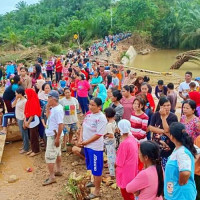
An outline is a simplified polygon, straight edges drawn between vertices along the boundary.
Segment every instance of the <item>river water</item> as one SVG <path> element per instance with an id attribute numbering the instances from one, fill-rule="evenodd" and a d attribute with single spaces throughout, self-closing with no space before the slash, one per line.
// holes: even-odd
<path id="1" fill-rule="evenodd" d="M 195 64 L 191 62 L 184 63 L 179 70 L 170 70 L 171 65 L 175 63 L 176 61 L 176 56 L 183 51 L 178 50 L 158 50 L 154 52 L 152 52 L 147 55 L 137 55 L 135 60 L 133 64 L 133 67 L 155 71 L 162 72 L 169 72 L 169 71 L 177 74 L 183 77 L 186 71 L 190 71 L 193 72 L 193 77 L 195 77 L 200 76 L 200 65 Z"/>

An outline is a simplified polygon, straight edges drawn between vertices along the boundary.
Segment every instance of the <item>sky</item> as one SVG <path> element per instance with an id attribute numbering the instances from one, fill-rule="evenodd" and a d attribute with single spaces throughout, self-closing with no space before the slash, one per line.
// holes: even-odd
<path id="1" fill-rule="evenodd" d="M 15 9 L 15 5 L 19 2 L 23 0 L 0 0 L 0 14 L 6 14 L 4 13 L 9 12 Z M 31 4 L 37 3 L 41 0 L 24 0 L 26 2 L 30 5 Z"/>

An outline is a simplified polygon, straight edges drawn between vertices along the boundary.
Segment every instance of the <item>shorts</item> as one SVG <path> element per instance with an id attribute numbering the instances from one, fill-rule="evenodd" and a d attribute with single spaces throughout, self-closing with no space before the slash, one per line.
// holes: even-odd
<path id="1" fill-rule="evenodd" d="M 81 148 L 80 154 L 84 156 L 85 156 L 85 153 L 84 148 Z"/>
<path id="2" fill-rule="evenodd" d="M 45 159 L 46 163 L 55 163 L 58 156 L 61 156 L 61 149 L 62 139 L 62 135 L 60 138 L 60 142 L 59 147 L 56 147 L 55 144 L 55 136 L 47 136 L 47 143 L 45 155 Z"/>
<path id="3" fill-rule="evenodd" d="M 91 170 L 92 171 L 92 175 L 97 176 L 101 176 L 103 171 L 103 151 L 96 151 L 92 149 L 88 148 L 84 148 L 85 153 L 86 163 L 87 170 Z"/>
<path id="4" fill-rule="evenodd" d="M 70 133 L 73 134 L 78 130 L 77 124 L 75 123 L 71 124 L 64 124 L 63 132 L 65 136 L 65 134 L 68 134 Z"/>

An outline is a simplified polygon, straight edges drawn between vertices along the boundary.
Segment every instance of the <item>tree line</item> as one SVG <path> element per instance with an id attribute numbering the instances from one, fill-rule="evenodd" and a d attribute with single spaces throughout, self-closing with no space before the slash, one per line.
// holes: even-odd
<path id="1" fill-rule="evenodd" d="M 153 44 L 162 48 L 172 48 L 195 49 L 200 47 L 200 4 L 199 0 L 113 0 L 42 0 L 37 4 L 31 5 L 27 5 L 25 1 L 19 2 L 16 6 L 16 10 L 0 16 L 0 44 L 10 44 L 14 49 L 16 45 L 21 44 L 27 47 L 34 45 L 43 45 L 51 43 L 59 43 L 68 46 L 72 46 L 75 42 L 73 38 L 73 34 L 78 34 L 80 42 L 86 44 L 93 40 L 102 38 L 106 35 L 129 31 L 139 33 L 148 36 Z"/>

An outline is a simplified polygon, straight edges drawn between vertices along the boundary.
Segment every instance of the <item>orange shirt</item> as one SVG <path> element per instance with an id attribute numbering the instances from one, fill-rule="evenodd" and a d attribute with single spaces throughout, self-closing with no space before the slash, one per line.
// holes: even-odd
<path id="1" fill-rule="evenodd" d="M 199 176 L 200 176 L 200 157 L 195 164 L 195 174 Z M 199 136 L 195 139 L 194 144 L 200 148 L 200 136 Z"/>
<path id="2" fill-rule="evenodd" d="M 121 73 L 117 73 L 116 75 L 119 80 L 119 85 L 118 89 L 121 90 L 121 87 L 122 75 Z"/>

